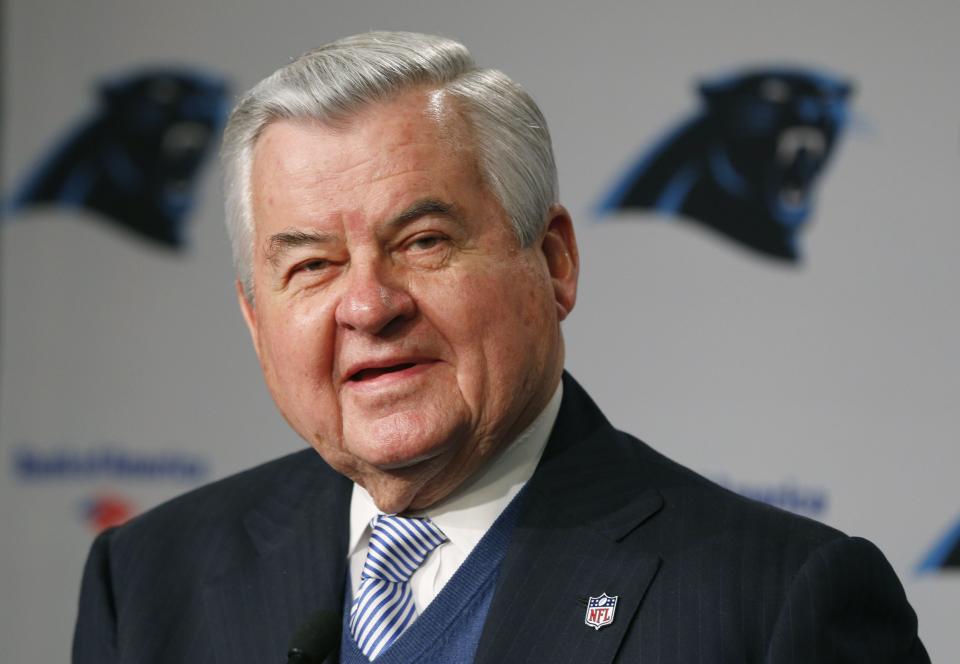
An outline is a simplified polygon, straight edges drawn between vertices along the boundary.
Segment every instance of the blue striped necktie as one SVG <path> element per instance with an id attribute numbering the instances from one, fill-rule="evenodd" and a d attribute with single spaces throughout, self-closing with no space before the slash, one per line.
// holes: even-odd
<path id="1" fill-rule="evenodd" d="M 373 660 L 391 645 L 416 618 L 416 610 L 409 580 L 433 549 L 448 539 L 428 518 L 418 519 L 380 514 L 371 521 L 372 529 L 367 556 L 361 575 L 361 583 L 351 609 L 350 625 L 351 633 L 359 649 L 368 659 Z"/>

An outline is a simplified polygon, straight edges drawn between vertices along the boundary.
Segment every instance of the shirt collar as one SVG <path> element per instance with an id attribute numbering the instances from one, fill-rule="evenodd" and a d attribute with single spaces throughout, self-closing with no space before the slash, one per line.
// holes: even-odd
<path id="1" fill-rule="evenodd" d="M 447 536 L 449 543 L 468 554 L 533 474 L 542 455 L 559 411 L 562 395 L 561 381 L 546 407 L 525 430 L 489 463 L 484 466 L 448 497 L 424 511 L 423 515 L 428 516 Z M 375 516 L 382 514 L 367 491 L 354 482 L 350 510 L 350 534 L 348 555 L 352 555 L 361 547 L 366 545 L 370 522 Z"/>

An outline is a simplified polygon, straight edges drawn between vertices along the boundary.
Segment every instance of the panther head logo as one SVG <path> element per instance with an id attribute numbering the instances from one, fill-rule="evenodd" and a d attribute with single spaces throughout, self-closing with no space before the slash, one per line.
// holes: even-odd
<path id="1" fill-rule="evenodd" d="M 150 241 L 174 248 L 183 246 L 185 218 L 193 202 L 193 187 L 199 170 L 228 114 L 227 87 L 223 81 L 194 71 L 174 70 L 150 70 L 117 78 L 100 85 L 100 105 L 91 118 L 83 122 L 45 159 L 13 197 L 11 207 L 15 209 L 43 204 L 52 204 L 79 207 L 93 211 Z"/>
<path id="2" fill-rule="evenodd" d="M 832 76 L 803 69 L 754 69 L 701 83 L 699 87 L 702 109 L 647 153 L 601 205 L 604 211 L 642 209 L 677 215 L 705 225 L 727 237 L 768 256 L 795 262 L 802 257 L 798 234 L 811 215 L 816 184 L 835 149 L 847 121 L 851 84 Z"/>

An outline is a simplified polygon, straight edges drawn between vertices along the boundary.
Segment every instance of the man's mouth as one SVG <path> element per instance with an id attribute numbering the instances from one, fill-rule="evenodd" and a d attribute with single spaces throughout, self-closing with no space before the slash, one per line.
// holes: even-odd
<path id="1" fill-rule="evenodd" d="M 388 366 L 366 368 L 356 372 L 351 375 L 348 380 L 354 382 L 358 382 L 375 379 L 386 374 L 400 372 L 412 368 L 418 364 L 415 362 L 405 362 Z"/>

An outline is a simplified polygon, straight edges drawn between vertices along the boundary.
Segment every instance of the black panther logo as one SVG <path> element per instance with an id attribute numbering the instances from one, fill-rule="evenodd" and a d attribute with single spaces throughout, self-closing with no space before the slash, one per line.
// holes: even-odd
<path id="1" fill-rule="evenodd" d="M 798 69 L 758 69 L 702 83 L 699 88 L 703 109 L 650 151 L 602 204 L 604 210 L 644 209 L 680 215 L 703 224 L 740 243 L 769 256 L 796 262 L 801 256 L 797 235 L 811 214 L 814 186 L 833 152 L 846 123 L 851 84 L 833 77 Z"/>
<path id="2" fill-rule="evenodd" d="M 227 115 L 227 88 L 224 82 L 195 72 L 174 70 L 152 70 L 108 81 L 100 87 L 100 106 L 92 118 L 82 123 L 38 168 L 14 196 L 11 203 L 13 209 L 40 204 L 75 206 L 99 212 L 107 218 L 151 241 L 175 248 L 183 246 L 185 217 L 193 202 L 193 185 L 200 167 Z"/>
<path id="3" fill-rule="evenodd" d="M 918 572 L 960 571 L 960 520 L 932 547 L 918 568 Z"/>

